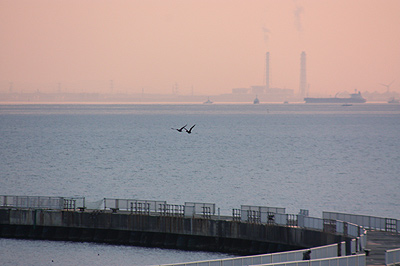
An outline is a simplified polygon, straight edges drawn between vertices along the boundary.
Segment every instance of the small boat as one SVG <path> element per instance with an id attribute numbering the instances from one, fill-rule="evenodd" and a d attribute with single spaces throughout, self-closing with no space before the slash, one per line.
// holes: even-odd
<path id="1" fill-rule="evenodd" d="M 282 102 L 285 104 L 286 104 L 290 103 L 287 101 Z"/>
<path id="2" fill-rule="evenodd" d="M 210 101 L 209 97 L 208 96 L 208 100 L 202 103 L 205 104 L 211 104 L 214 102 Z"/>
<path id="3" fill-rule="evenodd" d="M 255 104 L 259 104 L 259 100 L 257 96 L 256 97 L 253 102 Z"/>
<path id="4" fill-rule="evenodd" d="M 388 103 L 399 103 L 400 101 L 399 100 L 394 98 L 395 97 L 391 97 L 388 101 Z"/>
<path id="5" fill-rule="evenodd" d="M 346 103 L 344 104 L 341 105 L 343 106 L 352 106 L 352 104 Z"/>

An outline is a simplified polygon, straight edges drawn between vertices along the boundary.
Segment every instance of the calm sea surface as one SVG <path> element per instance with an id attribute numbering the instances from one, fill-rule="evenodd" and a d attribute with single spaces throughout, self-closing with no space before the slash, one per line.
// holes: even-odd
<path id="1" fill-rule="evenodd" d="M 364 104 L 349 106 L 322 104 L 254 104 L 172 105 L 164 104 L 122 105 L 0 105 L 0 195 L 85 196 L 87 202 L 95 202 L 105 197 L 126 199 L 165 200 L 170 204 L 183 204 L 187 202 L 199 202 L 216 203 L 222 214 L 229 214 L 241 205 L 256 205 L 286 208 L 287 213 L 298 213 L 300 209 L 308 209 L 312 217 L 322 217 L 322 211 L 335 211 L 400 219 L 400 104 Z M 84 243 L 0 239 L 0 265 L 147 265 L 228 257 L 230 255 Z M 196 125 L 191 134 L 170 129 L 185 126 Z"/>

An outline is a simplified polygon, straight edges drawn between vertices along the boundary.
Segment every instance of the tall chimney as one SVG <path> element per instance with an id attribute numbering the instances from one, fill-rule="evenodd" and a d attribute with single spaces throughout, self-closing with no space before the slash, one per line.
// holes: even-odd
<path id="1" fill-rule="evenodd" d="M 269 52 L 267 52 L 266 55 L 266 81 L 265 92 L 268 92 L 269 90 Z"/>
<path id="2" fill-rule="evenodd" d="M 306 67 L 306 54 L 304 51 L 301 53 L 300 70 L 300 82 L 299 86 L 300 94 L 301 97 L 305 97 L 307 93 L 307 86 Z"/>

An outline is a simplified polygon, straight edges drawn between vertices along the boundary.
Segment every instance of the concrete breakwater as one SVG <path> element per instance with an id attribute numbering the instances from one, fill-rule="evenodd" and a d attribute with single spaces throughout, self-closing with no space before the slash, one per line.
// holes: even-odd
<path id="1" fill-rule="evenodd" d="M 297 227 L 282 226 L 273 224 L 252 223 L 214 217 L 200 217 L 168 216 L 122 212 L 91 210 L 80 211 L 70 210 L 16 209 L 10 208 L 8 209 L 0 209 L 0 237 L 34 239 L 82 241 L 167 248 L 190 250 L 197 250 L 230 253 L 246 255 L 285 251 L 313 247 L 342 242 L 351 243 L 351 237 L 345 235 L 332 233 L 329 229 L 320 231 Z"/>

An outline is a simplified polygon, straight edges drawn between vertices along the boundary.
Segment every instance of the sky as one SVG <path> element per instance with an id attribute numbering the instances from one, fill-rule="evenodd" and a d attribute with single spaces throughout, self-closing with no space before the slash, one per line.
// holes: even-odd
<path id="1" fill-rule="evenodd" d="M 297 93 L 299 89 L 301 51 L 305 51 L 307 58 L 307 79 L 310 95 L 333 95 L 338 92 L 369 91 L 385 92 L 389 83 L 391 91 L 400 92 L 400 0 L 394 0 L 172 0 L 0 0 L 0 92 L 30 92 L 37 91 L 46 92 L 153 93 L 191 95 L 210 95 L 230 93 L 233 89 L 265 84 L 265 53 L 270 52 L 270 87 L 293 89 Z"/>

